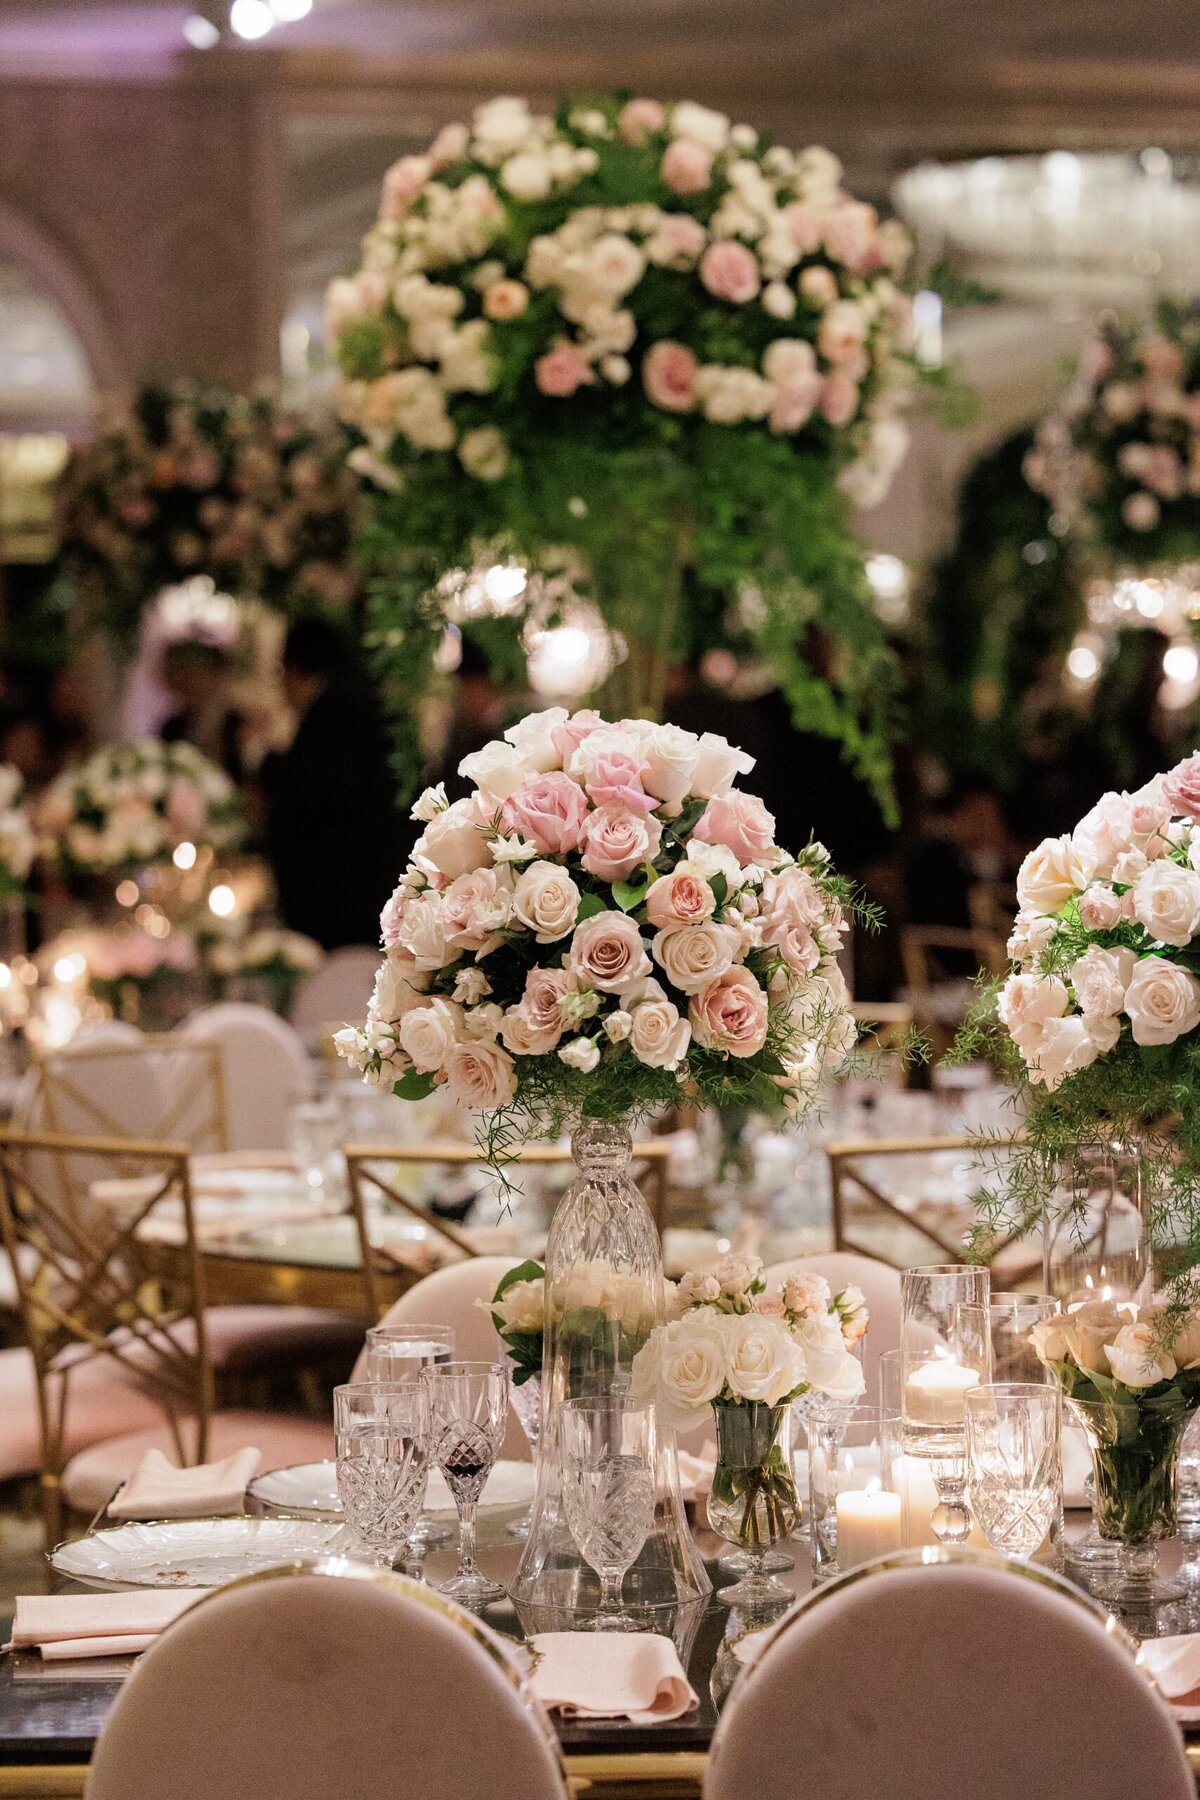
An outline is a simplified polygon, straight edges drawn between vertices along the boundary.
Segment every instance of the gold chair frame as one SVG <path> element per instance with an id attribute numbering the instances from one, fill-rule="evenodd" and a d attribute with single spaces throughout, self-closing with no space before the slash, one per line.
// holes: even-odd
<path id="1" fill-rule="evenodd" d="M 35 1108 L 41 1099 L 45 1130 L 58 1135 L 72 1135 L 59 1114 L 64 1101 L 73 1105 L 98 1135 L 113 1141 L 128 1136 L 119 1119 L 97 1102 L 73 1080 L 73 1071 L 90 1061 L 164 1057 L 171 1063 L 196 1065 L 193 1073 L 182 1076 L 177 1091 L 169 1095 L 165 1111 L 142 1142 L 176 1142 L 196 1102 L 201 1101 L 199 1126 L 187 1129 L 190 1151 L 226 1152 L 229 1144 L 228 1112 L 221 1044 L 214 1042 L 190 1040 L 170 1034 L 146 1035 L 139 1044 L 99 1042 L 40 1053 L 33 1063 L 36 1079 L 29 1106 L 37 1130 L 44 1128 Z"/>
<path id="2" fill-rule="evenodd" d="M 109 1139 L 7 1129 L 0 1131 L 0 1229 L 15 1272 L 26 1341 L 34 1361 L 42 1448 L 41 1491 L 48 1536 L 55 1542 L 62 1532 L 61 1478 L 66 1464 L 65 1439 L 71 1379 L 82 1367 L 103 1357 L 123 1368 L 160 1402 L 181 1464 L 204 1460 L 214 1384 L 205 1337 L 203 1273 L 195 1231 L 188 1149 L 182 1144 L 149 1140 Z M 44 1192 L 29 1169 L 32 1156 L 49 1154 L 58 1169 L 77 1157 L 91 1165 L 109 1163 L 125 1175 L 131 1162 L 140 1162 L 155 1181 L 152 1193 L 134 1202 L 107 1234 L 92 1229 L 95 1211 Z M 146 1218 L 167 1198 L 178 1199 L 184 1219 L 184 1244 L 168 1309 L 140 1273 L 135 1236 Z"/>
<path id="3" fill-rule="evenodd" d="M 902 928 L 900 935 L 901 960 L 910 1002 L 915 1019 L 939 1053 L 953 1040 L 954 1028 L 938 1017 L 931 998 L 938 982 L 934 962 L 938 952 L 967 953 L 974 959 L 977 970 L 983 970 L 990 976 L 1001 976 L 1009 966 L 1005 937 L 995 932 L 971 928 L 908 925 Z"/>
<path id="4" fill-rule="evenodd" d="M 905 1211 L 857 1165 L 883 1157 L 900 1158 L 954 1151 L 990 1152 L 1021 1142 L 1019 1136 L 984 1146 L 976 1136 L 950 1135 L 831 1142 L 827 1147 L 831 1184 L 834 1249 L 867 1255 L 878 1261 L 888 1261 L 878 1247 L 854 1236 L 848 1216 L 848 1203 L 856 1194 L 866 1198 L 873 1207 L 928 1241 L 936 1253 L 934 1260 L 955 1263 L 963 1261 L 963 1245 Z M 993 1244 L 990 1261 L 1020 1238 L 1011 1233 Z"/>
<path id="5" fill-rule="evenodd" d="M 384 1310 L 379 1293 L 377 1272 L 396 1266 L 386 1250 L 370 1242 L 366 1217 L 366 1194 L 369 1188 L 437 1233 L 465 1258 L 479 1255 L 462 1229 L 428 1210 L 391 1185 L 376 1165 L 437 1165 L 460 1167 L 484 1164 L 485 1158 L 477 1147 L 431 1140 L 428 1144 L 403 1146 L 354 1144 L 345 1146 L 351 1208 L 359 1240 L 368 1315 L 373 1318 L 381 1317 Z M 645 1165 L 648 1202 L 661 1243 L 666 1215 L 669 1145 L 666 1140 L 651 1140 L 633 1145 L 632 1160 Z M 548 1144 L 532 1144 L 521 1147 L 507 1160 L 528 1165 L 561 1166 L 572 1164 L 570 1149 Z"/>

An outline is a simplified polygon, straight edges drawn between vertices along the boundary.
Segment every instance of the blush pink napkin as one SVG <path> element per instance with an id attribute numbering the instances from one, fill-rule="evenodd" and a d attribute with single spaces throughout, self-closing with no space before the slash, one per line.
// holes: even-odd
<path id="1" fill-rule="evenodd" d="M 159 1449 L 148 1449 L 109 1506 L 108 1515 L 113 1520 L 151 1520 L 224 1516 L 244 1511 L 246 1489 L 261 1464 L 261 1452 L 255 1448 L 245 1448 L 220 1461 L 181 1468 L 172 1465 Z"/>
<path id="2" fill-rule="evenodd" d="M 13 1648 L 39 1647 L 45 1661 L 132 1654 L 145 1649 L 164 1628 L 208 1591 L 202 1589 L 17 1597 L 12 1636 Z"/>
<path id="3" fill-rule="evenodd" d="M 698 1705 L 698 1697 L 689 1684 L 672 1639 L 649 1633 L 565 1633 L 539 1633 L 529 1641 L 538 1658 L 530 1680 L 535 1694 L 548 1709 L 583 1718 L 625 1717 L 634 1723 L 647 1724 L 678 1719 Z"/>
<path id="4" fill-rule="evenodd" d="M 1185 1634 L 1146 1640 L 1141 1644 L 1139 1659 L 1179 1717 L 1187 1722 L 1200 1722 L 1200 1634 Z"/>

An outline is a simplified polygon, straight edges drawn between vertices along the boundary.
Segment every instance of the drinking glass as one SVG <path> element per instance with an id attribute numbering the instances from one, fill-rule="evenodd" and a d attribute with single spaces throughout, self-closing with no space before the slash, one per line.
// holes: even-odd
<path id="1" fill-rule="evenodd" d="M 814 1578 L 826 1577 L 903 1546 L 902 1501 L 899 1493 L 891 1491 L 883 1408 L 862 1402 L 845 1408 L 835 1439 L 809 1427 L 809 1482 L 812 1531 L 812 1561 Z"/>
<path id="2" fill-rule="evenodd" d="M 428 1463 L 427 1413 L 421 1390 L 366 1382 L 338 1386 L 334 1391 L 334 1413 L 337 1486 L 346 1520 L 372 1553 L 373 1564 L 389 1568 L 409 1542 L 425 1497 Z"/>
<path id="3" fill-rule="evenodd" d="M 600 1610 L 584 1629 L 634 1631 L 642 1629 L 637 1621 L 621 1611 L 621 1591 L 625 1576 L 642 1549 L 653 1525 L 657 1468 L 654 1413 L 652 1407 L 618 1399 L 588 1398 L 566 1401 L 555 1419 L 563 1480 L 563 1500 L 567 1521 L 580 1553 L 601 1579 Z"/>
<path id="4" fill-rule="evenodd" d="M 990 1340 L 987 1329 L 986 1306 L 954 1303 L 948 1313 L 939 1310 L 935 1331 L 933 1318 L 922 1319 L 902 1340 L 900 1356 L 902 1374 L 901 1407 L 903 1448 L 908 1455 L 927 1460 L 939 1500 L 932 1514 L 932 1526 L 937 1542 L 965 1544 L 971 1532 L 971 1515 L 967 1504 L 965 1400 L 970 1390 L 990 1378 Z"/>
<path id="5" fill-rule="evenodd" d="M 536 1468 L 541 1433 L 542 1413 L 541 1376 L 534 1374 L 519 1383 L 515 1380 L 517 1365 L 510 1356 L 505 1360 L 509 1375 L 509 1396 L 511 1409 L 516 1416 L 530 1449 L 532 1461 Z M 522 1516 L 507 1526 L 508 1535 L 523 1541 L 527 1540 L 532 1526 L 533 1514 L 533 1498 Z"/>
<path id="6" fill-rule="evenodd" d="M 990 1295 L 990 1272 L 979 1265 L 960 1264 L 914 1266 L 901 1272 L 901 1348 L 923 1348 L 930 1354 L 937 1346 L 952 1349 L 956 1347 L 956 1317 L 960 1305 L 986 1305 Z"/>
<path id="7" fill-rule="evenodd" d="M 287 1114 L 288 1148 L 301 1179 L 313 1199 L 320 1199 L 344 1186 L 345 1174 L 340 1149 L 340 1110 L 336 1099 L 302 1099 L 295 1100 L 289 1105 Z"/>
<path id="8" fill-rule="evenodd" d="M 980 1384 L 966 1395 L 967 1468 L 971 1507 L 992 1549 L 1012 1556 L 1030 1558 L 1044 1541 L 1058 1510 L 1061 1488 L 1061 1404 L 1058 1390 L 1043 1383 L 1004 1382 Z"/>
<path id="9" fill-rule="evenodd" d="M 366 1336 L 366 1371 L 368 1379 L 388 1385 L 413 1386 L 418 1384 L 422 1368 L 448 1363 L 453 1360 L 455 1344 L 454 1329 L 446 1326 L 400 1325 L 381 1325 L 368 1329 Z"/>
<path id="10" fill-rule="evenodd" d="M 452 1362 L 424 1366 L 419 1377 L 428 1409 L 430 1454 L 444 1476 L 455 1500 L 460 1530 L 459 1568 L 441 1590 L 467 1608 L 479 1608 L 506 1595 L 505 1587 L 484 1575 L 476 1562 L 476 1518 L 479 1499 L 503 1443 L 508 1415 L 508 1377 L 503 1363 Z"/>

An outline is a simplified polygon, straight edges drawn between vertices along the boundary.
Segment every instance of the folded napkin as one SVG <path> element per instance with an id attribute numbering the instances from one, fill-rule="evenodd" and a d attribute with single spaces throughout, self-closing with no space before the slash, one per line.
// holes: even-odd
<path id="1" fill-rule="evenodd" d="M 202 1589 L 34 1596 L 18 1596 L 12 1634 L 12 1648 L 38 1647 L 46 1661 L 134 1654 L 147 1648 L 160 1632 L 207 1591 Z"/>
<path id="2" fill-rule="evenodd" d="M 537 1657 L 531 1679 L 534 1692 L 547 1708 L 582 1718 L 628 1718 L 632 1723 L 647 1724 L 678 1719 L 698 1705 L 698 1698 L 687 1679 L 672 1639 L 651 1633 L 577 1633 L 539 1633 L 529 1641 Z"/>
<path id="3" fill-rule="evenodd" d="M 148 1449 L 107 1508 L 111 1520 L 149 1520 L 209 1517 L 236 1514 L 244 1509 L 246 1488 L 260 1466 L 261 1452 L 255 1448 L 243 1449 L 220 1461 L 181 1468 L 172 1465 L 159 1449 Z"/>
<path id="4" fill-rule="evenodd" d="M 1140 1646 L 1139 1660 L 1151 1677 L 1182 1723 L 1200 1723 L 1200 1634 L 1187 1634 L 1144 1640 Z"/>

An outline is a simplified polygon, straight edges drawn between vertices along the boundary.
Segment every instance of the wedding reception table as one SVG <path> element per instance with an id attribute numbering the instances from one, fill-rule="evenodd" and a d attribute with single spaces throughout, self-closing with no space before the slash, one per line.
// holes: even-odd
<path id="1" fill-rule="evenodd" d="M 701 1612 L 687 1661 L 687 1673 L 700 1702 L 698 1709 L 678 1721 L 645 1725 L 610 1719 L 586 1720 L 555 1718 L 569 1773 L 581 1793 L 606 1796 L 606 1800 L 699 1800 L 713 1730 L 737 1665 L 726 1637 L 732 1619 L 729 1610 L 712 1600 Z M 0 1800 L 79 1800 L 92 1747 L 133 1659 L 121 1659 L 121 1665 L 62 1664 L 50 1673 L 35 1652 L 22 1651 L 0 1658 Z M 1164 1570 L 1185 1566 L 1194 1598 L 1170 1607 L 1170 1631 L 1200 1631 L 1200 1546 L 1171 1541 L 1161 1549 Z M 512 1540 L 481 1546 L 480 1565 L 504 1582 L 513 1578 L 521 1547 Z M 798 1542 L 796 1568 L 781 1578 L 798 1595 L 808 1590 L 811 1579 L 806 1545 Z M 428 1577 L 435 1585 L 453 1572 L 456 1560 L 450 1550 L 431 1553 L 424 1564 Z M 486 1613 L 487 1622 L 516 1638 L 522 1634 L 513 1608 L 502 1604 Z M 1186 1727 L 1188 1754 L 1200 1788 L 1200 1726 Z M 695 1535 L 707 1558 L 726 1548 L 702 1526 Z M 1067 1530 L 1083 1530 L 1087 1521 L 1081 1514 Z M 70 1591 L 70 1583 L 58 1582 L 56 1591 Z"/>

